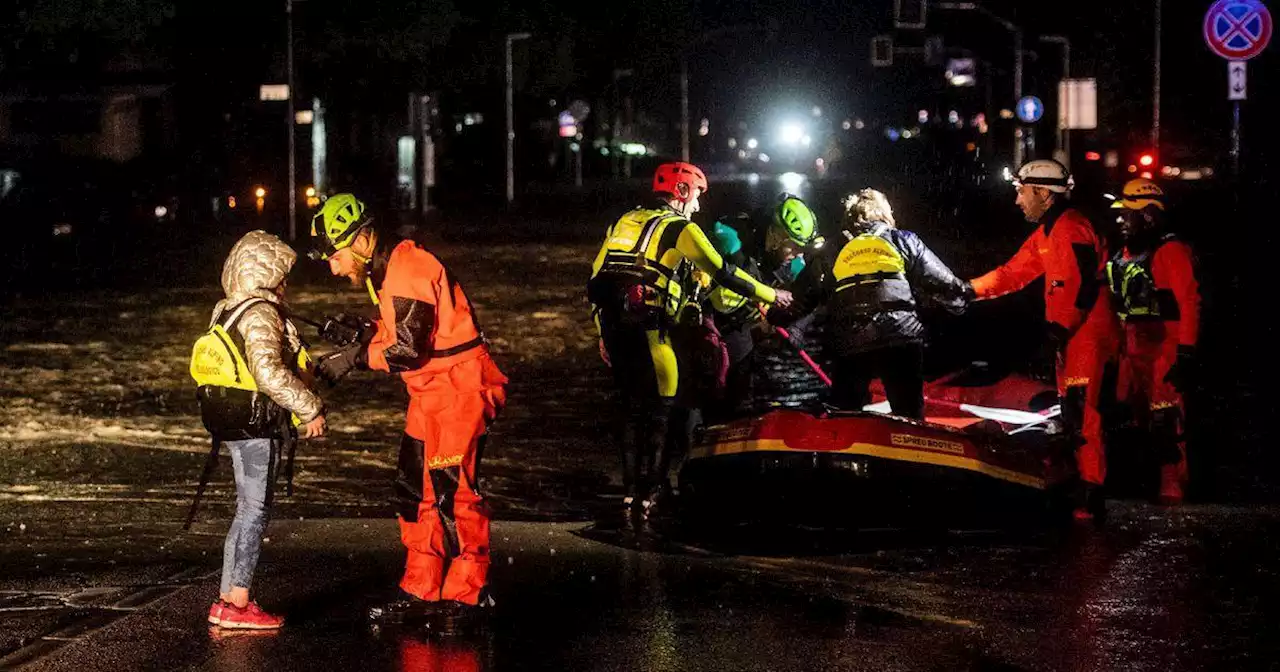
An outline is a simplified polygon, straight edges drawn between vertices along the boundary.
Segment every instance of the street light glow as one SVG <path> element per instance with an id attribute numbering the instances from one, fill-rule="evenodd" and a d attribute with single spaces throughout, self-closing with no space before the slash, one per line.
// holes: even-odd
<path id="1" fill-rule="evenodd" d="M 800 143 L 805 134 L 802 126 L 796 123 L 787 123 L 782 125 L 780 132 L 780 140 L 783 144 L 793 146 Z"/>
<path id="2" fill-rule="evenodd" d="M 782 187 L 783 191 L 794 194 L 798 194 L 806 179 L 804 175 L 794 172 L 786 172 L 779 176 L 779 181 Z"/>
<path id="3" fill-rule="evenodd" d="M 755 150 L 758 146 L 758 140 L 755 138 L 749 138 L 747 141 L 747 148 Z"/>

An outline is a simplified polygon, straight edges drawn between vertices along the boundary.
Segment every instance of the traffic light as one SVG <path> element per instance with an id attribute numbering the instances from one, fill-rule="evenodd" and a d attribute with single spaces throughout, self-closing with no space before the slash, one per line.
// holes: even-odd
<path id="1" fill-rule="evenodd" d="M 893 65 L 893 37 L 890 35 L 874 36 L 871 41 L 871 57 L 872 65 L 876 67 L 885 67 Z"/>
<path id="2" fill-rule="evenodd" d="M 927 0 L 895 0 L 893 9 L 894 27 L 898 29 L 919 30 L 925 28 L 927 13 Z"/>
<path id="3" fill-rule="evenodd" d="M 1138 158 L 1138 164 L 1145 168 L 1149 168 L 1155 164 L 1155 157 L 1154 153 L 1148 151 L 1140 154 Z"/>

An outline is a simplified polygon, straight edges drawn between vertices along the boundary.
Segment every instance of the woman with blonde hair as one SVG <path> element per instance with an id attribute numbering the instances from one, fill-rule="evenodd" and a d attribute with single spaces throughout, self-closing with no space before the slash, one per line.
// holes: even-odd
<path id="1" fill-rule="evenodd" d="M 865 188 L 856 193 L 848 195 L 843 201 L 846 220 L 846 228 L 854 228 L 863 229 L 877 222 L 887 223 L 890 227 L 896 227 L 896 222 L 893 215 L 891 206 L 886 196 L 882 192 L 869 188 Z"/>
<path id="2" fill-rule="evenodd" d="M 898 229 L 889 200 L 882 192 L 868 188 L 846 197 L 843 237 L 826 246 L 801 273 L 795 289 L 795 302 L 790 309 L 769 311 L 769 322 L 783 325 L 825 304 L 830 315 L 825 329 L 826 351 L 833 357 L 831 404 L 846 410 L 859 410 L 870 402 L 869 384 L 874 377 L 881 377 L 893 414 L 918 419 L 923 419 L 923 357 L 925 330 L 916 309 L 923 303 L 933 303 L 957 315 L 965 308 L 965 285 L 914 233 Z"/>

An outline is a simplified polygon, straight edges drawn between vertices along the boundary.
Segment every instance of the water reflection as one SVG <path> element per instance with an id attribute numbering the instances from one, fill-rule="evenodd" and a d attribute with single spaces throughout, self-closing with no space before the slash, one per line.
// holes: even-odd
<path id="1" fill-rule="evenodd" d="M 433 637 L 425 633 L 406 633 L 399 636 L 398 657 L 396 671 L 401 672 L 480 672 L 494 668 L 481 654 L 482 642 L 464 637 Z"/>
<path id="2" fill-rule="evenodd" d="M 236 670 L 240 672 L 251 672 L 272 670 L 277 666 L 277 637 L 281 631 L 274 629 L 268 630 L 231 629 L 212 626 L 209 630 L 211 655 L 207 668 L 215 670 Z"/>

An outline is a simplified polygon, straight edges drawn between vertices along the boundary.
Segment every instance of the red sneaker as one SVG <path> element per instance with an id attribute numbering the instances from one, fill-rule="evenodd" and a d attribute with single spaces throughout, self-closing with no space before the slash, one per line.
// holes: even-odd
<path id="1" fill-rule="evenodd" d="M 216 625 L 220 625 L 224 608 L 228 605 L 219 599 L 211 605 L 207 619 L 210 624 Z"/>
<path id="2" fill-rule="evenodd" d="M 264 630 L 280 628 L 283 624 L 285 618 L 264 612 L 256 603 L 251 601 L 243 609 L 229 604 L 223 606 L 219 625 L 224 628 L 235 629 L 247 629 Z"/>

